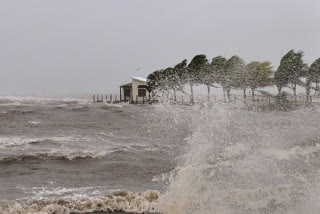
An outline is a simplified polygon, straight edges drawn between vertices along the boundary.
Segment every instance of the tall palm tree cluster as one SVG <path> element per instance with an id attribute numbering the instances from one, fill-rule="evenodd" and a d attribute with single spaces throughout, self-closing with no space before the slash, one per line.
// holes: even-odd
<path id="1" fill-rule="evenodd" d="M 236 55 L 228 59 L 222 56 L 214 57 L 210 62 L 204 54 L 197 55 L 188 63 L 186 59 L 179 63 L 173 67 L 169 67 L 165 69 L 157 70 L 150 74 L 147 79 L 147 88 L 151 96 L 156 99 L 159 94 L 165 94 L 170 95 L 176 102 L 176 95 L 177 91 L 183 92 L 187 83 L 190 87 L 190 91 L 191 103 L 194 99 L 193 88 L 196 85 L 206 85 L 208 92 L 208 99 L 210 99 L 210 89 L 213 87 L 222 87 L 225 97 L 230 98 L 230 91 L 233 89 L 242 90 L 245 100 L 247 96 L 247 89 L 251 89 L 252 99 L 254 99 L 256 88 L 262 88 L 267 86 L 276 85 L 280 96 L 283 88 L 287 87 L 293 90 L 295 101 L 297 96 L 296 91 L 298 85 L 305 87 L 308 101 L 311 89 L 319 93 L 320 71 L 320 58 L 309 66 L 303 62 L 303 51 L 296 52 L 292 50 L 282 57 L 279 68 L 274 72 L 273 67 L 269 61 L 262 62 L 254 61 L 247 64 L 243 59 Z M 305 81 L 301 80 L 305 77 Z"/>

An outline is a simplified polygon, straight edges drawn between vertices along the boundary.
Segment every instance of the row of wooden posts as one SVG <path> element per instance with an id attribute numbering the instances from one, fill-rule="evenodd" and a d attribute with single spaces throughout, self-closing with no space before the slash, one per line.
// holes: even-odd
<path id="1" fill-rule="evenodd" d="M 117 95 L 114 96 L 110 94 L 109 96 L 107 95 L 93 95 L 93 102 L 105 102 L 116 103 L 121 101 L 119 99 L 118 101 Z"/>
<path id="2" fill-rule="evenodd" d="M 134 104 L 142 103 L 143 104 L 148 102 L 149 101 L 147 97 L 138 97 L 138 95 L 137 94 L 135 101 L 132 95 L 131 98 L 125 99 L 121 99 L 121 96 L 118 100 L 118 96 L 116 95 L 113 96 L 112 94 L 109 95 L 93 95 L 93 102 L 102 102 L 113 103 L 128 102 Z"/>

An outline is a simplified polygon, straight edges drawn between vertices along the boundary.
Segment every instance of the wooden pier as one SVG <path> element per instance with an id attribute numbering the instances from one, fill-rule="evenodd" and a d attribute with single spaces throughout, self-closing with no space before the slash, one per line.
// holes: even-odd
<path id="1" fill-rule="evenodd" d="M 124 98 L 120 96 L 110 94 L 108 95 L 104 95 L 94 94 L 92 98 L 94 104 L 95 103 L 113 103 L 111 104 L 122 103 L 139 104 L 144 104 L 149 103 L 149 98 L 145 96 L 141 97 L 141 96 L 132 97 L 134 96 Z"/>

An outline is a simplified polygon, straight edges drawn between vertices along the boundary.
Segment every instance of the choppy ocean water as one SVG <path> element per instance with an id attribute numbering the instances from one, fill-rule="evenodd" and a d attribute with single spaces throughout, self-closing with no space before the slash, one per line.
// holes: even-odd
<path id="1" fill-rule="evenodd" d="M 81 213 L 117 210 L 136 213 L 149 212 L 158 212 L 171 214 L 198 213 L 317 213 L 320 203 L 319 199 L 320 151 L 320 111 L 318 106 L 289 112 L 265 112 L 249 111 L 241 106 L 223 103 L 209 104 L 204 103 L 191 106 L 183 106 L 166 104 L 142 105 L 91 103 L 91 101 L 75 99 L 41 99 L 2 97 L 0 103 L 0 214 L 19 213 Z"/>
<path id="2" fill-rule="evenodd" d="M 143 192 L 153 189 L 157 190 L 161 187 L 151 179 L 157 176 L 170 171 L 176 165 L 174 157 L 176 152 L 174 143 L 161 143 L 160 138 L 151 135 L 146 125 L 147 115 L 151 110 L 150 106 L 99 104 L 83 100 L 64 100 L 28 98 L 1 98 L 0 103 L 0 192 L 0 212 L 11 212 L 5 207 L 16 205 L 16 199 L 43 200 L 67 198 L 75 201 L 96 200 L 100 197 L 113 192 L 124 191 L 129 194 L 134 194 L 128 191 L 137 192 Z M 18 212 L 12 208 L 12 213 Z M 84 210 L 89 211 L 93 209 Z"/>

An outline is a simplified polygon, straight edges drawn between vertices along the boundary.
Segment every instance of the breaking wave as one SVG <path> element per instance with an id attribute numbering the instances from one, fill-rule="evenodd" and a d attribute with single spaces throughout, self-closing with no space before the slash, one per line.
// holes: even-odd
<path id="1" fill-rule="evenodd" d="M 126 191 L 121 191 L 108 194 L 103 196 L 74 198 L 70 197 L 52 198 L 48 198 L 37 200 L 28 199 L 24 200 L 0 201 L 0 214 L 27 214 L 31 213 L 44 214 L 59 214 L 82 213 L 100 211 L 110 212 L 117 211 L 140 213 L 154 213 L 156 209 L 158 200 L 160 193 L 155 190 L 149 190 L 142 193 L 137 193 Z"/>
<path id="2" fill-rule="evenodd" d="M 318 107 L 297 110 L 290 112 L 279 112 L 275 111 L 265 112 L 250 111 L 233 105 L 220 105 L 208 106 L 204 104 L 187 107 L 171 106 L 159 106 L 154 115 L 154 119 L 160 122 L 152 127 L 164 133 L 174 131 L 178 137 L 182 129 L 188 129 L 188 134 L 185 149 L 185 154 L 181 157 L 180 164 L 171 172 L 154 179 L 168 184 L 165 192 L 160 195 L 158 211 L 165 214 L 227 214 L 235 213 L 240 214 L 299 213 L 318 213 L 320 206 L 320 194 L 318 190 L 320 185 L 320 141 L 319 126 L 320 116 Z"/>
<path id="3" fill-rule="evenodd" d="M 60 137 L 42 138 L 36 138 L 18 137 L 0 137 L 0 148 L 4 148 L 20 146 L 27 146 L 31 144 L 39 144 L 49 142 L 52 144 L 54 143 L 66 141 L 69 141 L 73 138 L 71 137 Z"/>
<path id="4" fill-rule="evenodd" d="M 27 154 L 23 154 L 10 156 L 6 157 L 0 158 L 0 162 L 11 162 L 29 160 L 39 159 L 42 160 L 60 160 L 58 159 L 64 160 L 68 160 L 70 161 L 78 159 L 95 159 L 104 157 L 107 153 L 108 152 L 73 152 L 75 151 L 69 152 L 65 152 L 59 151 L 61 152 L 39 152 Z"/>

